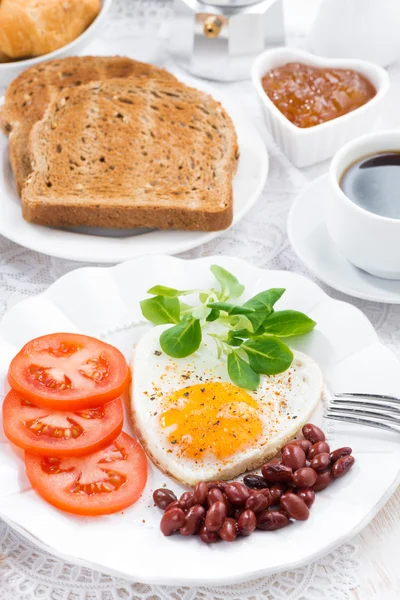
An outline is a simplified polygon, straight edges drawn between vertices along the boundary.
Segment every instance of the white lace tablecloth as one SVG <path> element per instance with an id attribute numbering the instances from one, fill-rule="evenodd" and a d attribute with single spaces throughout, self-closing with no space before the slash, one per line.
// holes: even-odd
<path id="1" fill-rule="evenodd" d="M 213 599 L 292 600 L 391 600 L 399 597 L 400 588 L 394 556 L 400 531 L 397 501 L 391 504 L 391 512 L 385 512 L 353 543 L 348 543 L 318 562 L 303 568 L 244 584 L 220 589 L 199 588 L 195 589 L 157 587 L 138 584 L 118 579 L 62 561 L 40 550 L 0 521 L 0 600 L 209 600 Z M 260 267 L 291 270 L 310 275 L 294 255 L 286 234 L 286 220 L 289 209 L 296 195 L 327 168 L 325 164 L 301 171 L 293 167 L 272 141 L 265 128 L 258 104 L 249 82 L 215 86 L 233 95 L 256 124 L 266 141 L 270 155 L 270 171 L 266 187 L 260 199 L 249 215 L 233 229 L 207 245 L 182 255 L 188 258 L 212 254 L 226 254 L 243 258 Z M 161 0 L 114 0 L 112 11 L 99 38 L 85 52 L 96 54 L 124 54 L 143 60 L 169 66 L 162 39 L 165 35 L 170 11 L 170 2 Z M 37 254 L 0 237 L 0 315 L 23 297 L 40 293 L 61 275 L 82 265 Z M 382 341 L 400 355 L 400 306 L 381 305 L 347 297 L 322 285 L 330 295 L 353 303 L 363 310 L 375 326 Z M 302 43 L 301 30 L 308 25 L 319 0 L 287 0 L 288 27 L 295 33 L 295 41 Z M 400 126 L 396 98 L 400 83 L 400 66 L 394 66 L 390 71 L 393 87 L 385 115 L 389 127 Z M 373 569 L 380 570 L 379 586 L 370 585 L 367 592 L 360 591 Z M 388 548 L 391 539 L 393 552 Z M 381 559 L 373 554 L 379 551 Z"/>

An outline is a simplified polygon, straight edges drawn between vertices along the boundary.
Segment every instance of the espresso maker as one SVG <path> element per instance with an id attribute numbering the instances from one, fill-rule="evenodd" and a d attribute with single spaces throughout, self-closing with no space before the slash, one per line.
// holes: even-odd
<path id="1" fill-rule="evenodd" d="M 284 44 L 283 0 L 216 0 L 212 1 L 194 0 L 174 0 L 174 8 L 169 45 L 169 50 L 172 56 L 179 65 L 194 75 L 199 77 L 222 81 L 232 81 L 249 78 L 252 63 L 255 57 L 267 48 Z"/>

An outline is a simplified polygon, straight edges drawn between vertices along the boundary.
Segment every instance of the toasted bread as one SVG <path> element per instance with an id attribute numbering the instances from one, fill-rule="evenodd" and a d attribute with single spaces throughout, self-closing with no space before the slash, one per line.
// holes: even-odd
<path id="1" fill-rule="evenodd" d="M 33 127 L 30 138 L 31 157 L 33 169 L 24 186 L 22 196 L 23 217 L 28 221 L 49 226 L 84 226 L 115 228 L 154 227 L 163 229 L 218 230 L 228 227 L 232 220 L 232 180 L 236 166 L 237 150 L 236 134 L 231 120 L 221 105 L 210 96 L 176 81 L 154 78 L 137 77 L 128 79 L 112 79 L 65 90 L 49 106 L 43 119 Z"/>
<path id="2" fill-rule="evenodd" d="M 31 171 L 31 167 L 28 146 L 30 132 L 33 125 L 42 118 L 49 102 L 63 89 L 78 86 L 94 80 L 103 80 L 117 77 L 142 76 L 155 76 L 176 80 L 173 75 L 159 68 L 124 57 L 74 57 L 44 62 L 28 69 L 18 76 L 9 86 L 6 92 L 4 105 L 0 107 L 0 126 L 9 137 L 9 156 L 18 192 L 20 194 L 24 181 Z"/>

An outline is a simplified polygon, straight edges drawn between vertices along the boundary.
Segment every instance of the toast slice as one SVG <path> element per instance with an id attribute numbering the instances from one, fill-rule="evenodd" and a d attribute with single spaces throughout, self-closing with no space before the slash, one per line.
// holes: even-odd
<path id="1" fill-rule="evenodd" d="M 176 80 L 173 75 L 157 67 L 123 57 L 74 57 L 44 62 L 28 69 L 18 76 L 9 86 L 6 92 L 4 105 L 0 107 L 0 126 L 9 137 L 9 156 L 18 192 L 20 194 L 24 181 L 31 171 L 31 167 L 28 146 L 30 132 L 33 125 L 42 118 L 49 102 L 61 91 L 66 88 L 75 87 L 92 81 L 120 77 L 140 76 L 165 78 Z"/>
<path id="2" fill-rule="evenodd" d="M 50 104 L 43 119 L 33 127 L 30 138 L 31 157 L 33 170 L 24 185 L 22 195 L 23 217 L 30 222 L 51 226 L 83 226 L 114 228 L 155 227 L 161 229 L 220 230 L 229 226 L 232 220 L 232 181 L 236 166 L 237 142 L 233 124 L 222 106 L 210 96 L 174 80 L 137 77 L 96 82 L 65 90 Z"/>

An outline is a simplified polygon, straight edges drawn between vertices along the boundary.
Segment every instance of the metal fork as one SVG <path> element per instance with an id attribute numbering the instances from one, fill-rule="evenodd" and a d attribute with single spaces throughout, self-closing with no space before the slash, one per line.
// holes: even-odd
<path id="1" fill-rule="evenodd" d="M 361 393 L 335 393 L 329 401 L 325 411 L 325 417 L 330 419 L 365 425 L 395 432 L 400 434 L 400 398 L 384 395 Z"/>

